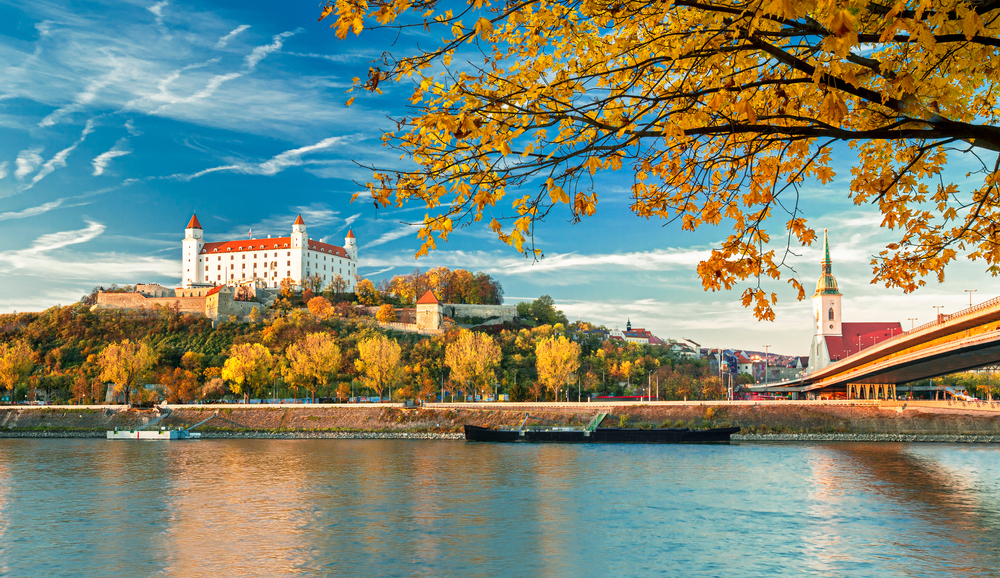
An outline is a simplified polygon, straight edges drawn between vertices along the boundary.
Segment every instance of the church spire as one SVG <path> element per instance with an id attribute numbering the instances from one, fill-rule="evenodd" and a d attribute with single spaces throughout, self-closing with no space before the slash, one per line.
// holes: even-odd
<path id="1" fill-rule="evenodd" d="M 832 262 L 830 254 L 828 231 L 824 228 L 824 256 L 821 263 L 822 267 L 822 272 L 817 283 L 815 295 L 825 294 L 826 295 L 840 295 L 839 289 L 835 278 L 832 273 Z"/>

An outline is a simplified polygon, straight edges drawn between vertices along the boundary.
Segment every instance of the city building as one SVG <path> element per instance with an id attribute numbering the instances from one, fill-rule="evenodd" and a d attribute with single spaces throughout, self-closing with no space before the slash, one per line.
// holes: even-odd
<path id="1" fill-rule="evenodd" d="M 822 271 L 817 283 L 816 290 L 812 298 L 814 331 L 808 359 L 807 373 L 812 373 L 834 362 L 872 346 L 883 340 L 902 333 L 900 322 L 842 322 L 841 294 L 836 280 L 832 273 L 828 234 L 824 230 L 824 256 L 822 262 Z"/>
<path id="2" fill-rule="evenodd" d="M 348 231 L 343 248 L 308 238 L 305 222 L 300 214 L 294 222 L 290 236 L 285 237 L 206 242 L 203 229 L 196 215 L 193 215 L 186 228 L 183 242 L 182 265 L 183 288 L 192 288 L 221 285 L 236 285 L 259 280 L 267 288 L 278 288 L 283 279 L 290 278 L 296 287 L 302 287 L 305 279 L 316 276 L 325 288 L 339 276 L 345 284 L 342 291 L 353 292 L 356 282 L 358 251 L 356 239 L 352 231 Z"/>

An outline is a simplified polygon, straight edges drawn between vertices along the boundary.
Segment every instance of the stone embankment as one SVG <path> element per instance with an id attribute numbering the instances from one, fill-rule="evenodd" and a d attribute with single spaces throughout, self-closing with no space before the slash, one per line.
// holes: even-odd
<path id="1" fill-rule="evenodd" d="M 467 423 L 487 427 L 517 427 L 530 412 L 532 425 L 584 425 L 599 411 L 610 414 L 601 425 L 608 427 L 721 427 L 737 425 L 744 429 L 733 441 L 921 441 L 952 442 L 959 441 L 1000 442 L 1000 407 L 993 404 L 900 403 L 872 404 L 770 402 L 766 403 L 658 403 L 605 405 L 587 404 L 497 404 L 476 406 L 469 404 L 433 404 L 418 409 L 386 405 L 267 405 L 171 406 L 171 415 L 156 425 L 170 428 L 189 427 L 213 415 L 213 419 L 198 429 L 205 438 L 451 439 L 462 439 L 462 426 Z M 135 429 L 162 415 L 159 409 L 139 410 L 116 406 L 19 407 L 0 407 L 0 437 L 101 437 L 110 429 Z"/>

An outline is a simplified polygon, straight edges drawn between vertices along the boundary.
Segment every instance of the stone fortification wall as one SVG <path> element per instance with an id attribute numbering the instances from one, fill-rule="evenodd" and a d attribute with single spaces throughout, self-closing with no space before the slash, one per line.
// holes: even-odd
<path id="1" fill-rule="evenodd" d="M 259 313 L 263 314 L 265 307 L 263 304 L 251 301 L 235 301 L 230 294 L 220 292 L 207 298 L 204 310 L 206 316 L 216 321 L 220 320 L 225 321 L 231 316 L 235 316 L 240 320 L 246 320 L 255 306 Z"/>
<path id="2" fill-rule="evenodd" d="M 97 308 L 124 309 L 142 309 L 153 310 L 157 304 L 163 307 L 176 308 L 182 313 L 199 314 L 205 314 L 205 297 L 178 297 L 148 298 L 138 293 L 98 293 L 97 298 Z"/>
<path id="3" fill-rule="evenodd" d="M 458 304 L 442 304 L 443 310 L 443 314 L 454 319 L 461 318 L 499 318 L 500 322 L 507 321 L 512 321 L 517 315 L 517 310 L 515 305 L 480 305 Z"/>

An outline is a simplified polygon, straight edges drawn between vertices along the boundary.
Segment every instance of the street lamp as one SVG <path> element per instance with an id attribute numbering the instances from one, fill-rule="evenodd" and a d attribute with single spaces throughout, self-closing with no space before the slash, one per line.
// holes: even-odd
<path id="1" fill-rule="evenodd" d="M 936 312 L 936 322 L 940 323 L 941 322 L 940 317 L 941 317 L 940 310 L 944 306 L 932 306 L 932 308 L 935 308 Z"/>
<path id="2" fill-rule="evenodd" d="M 914 321 L 918 319 L 919 318 L 909 318 L 907 319 L 911 321 L 911 331 L 914 327 Z"/>
<path id="3" fill-rule="evenodd" d="M 770 346 L 768 345 L 764 345 L 765 351 L 765 387 L 767 386 L 768 380 L 768 350 Z"/>
<path id="4" fill-rule="evenodd" d="M 970 302 L 970 309 L 972 306 L 972 295 L 973 293 L 979 291 L 974 289 L 972 290 L 964 290 L 964 292 L 969 293 L 969 300 L 970 298 L 969 304 Z"/>

